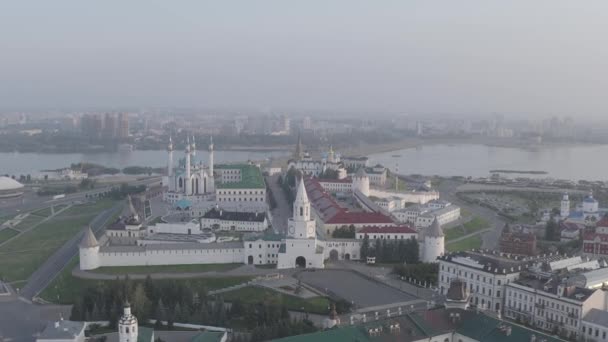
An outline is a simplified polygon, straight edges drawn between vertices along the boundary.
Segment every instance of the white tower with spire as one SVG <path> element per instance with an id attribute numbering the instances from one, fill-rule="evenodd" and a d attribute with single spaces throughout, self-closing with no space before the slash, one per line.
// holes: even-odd
<path id="1" fill-rule="evenodd" d="M 432 263 L 437 262 L 437 257 L 444 255 L 445 247 L 444 241 L 445 237 L 443 231 L 436 217 L 435 217 L 431 225 L 426 230 L 424 233 L 423 256 L 422 261 L 428 263 Z"/>
<path id="2" fill-rule="evenodd" d="M 314 219 L 311 219 L 311 211 L 310 202 L 307 195 L 303 178 L 298 181 L 298 188 L 295 200 L 293 206 L 293 217 L 288 220 L 288 228 L 287 237 L 282 241 L 282 245 L 279 251 L 277 269 L 300 268 L 324 268 L 324 258 L 323 249 L 316 237 L 316 223 Z"/>
<path id="3" fill-rule="evenodd" d="M 570 204 L 569 195 L 566 191 L 563 195 L 561 202 L 560 213 L 561 218 L 564 219 L 568 218 L 570 215 Z"/>
<path id="4" fill-rule="evenodd" d="M 185 195 L 191 195 L 192 191 L 191 168 L 191 149 L 190 140 L 188 136 L 187 140 L 185 152 L 185 168 L 184 191 Z"/>
<path id="5" fill-rule="evenodd" d="M 192 156 L 196 156 L 196 146 L 195 137 L 193 134 L 192 139 L 191 152 Z"/>
<path id="6" fill-rule="evenodd" d="M 136 317 L 131 314 L 131 309 L 128 300 L 125 304 L 123 314 L 120 319 L 118 323 L 118 328 L 119 342 L 137 342 L 138 338 L 138 322 Z"/>
<path id="7" fill-rule="evenodd" d="M 296 197 L 293 204 L 293 218 L 288 219 L 288 236 L 292 238 L 302 238 L 304 239 L 315 238 L 316 234 L 316 230 L 315 221 L 310 219 L 310 202 L 308 198 L 303 179 L 298 182 L 298 188 Z"/>
<path id="8" fill-rule="evenodd" d="M 214 166 L 214 145 L 212 136 L 210 136 L 209 150 L 208 163 L 208 175 L 207 186 L 208 192 L 214 192 L 215 190 Z"/>
<path id="9" fill-rule="evenodd" d="M 174 149 L 171 136 L 169 138 L 169 143 L 167 148 L 168 154 L 168 159 L 167 174 L 170 180 L 173 174 L 173 149 Z"/>

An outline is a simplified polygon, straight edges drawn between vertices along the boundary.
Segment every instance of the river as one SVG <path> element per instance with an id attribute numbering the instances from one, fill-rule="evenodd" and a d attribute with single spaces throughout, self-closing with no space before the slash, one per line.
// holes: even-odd
<path id="1" fill-rule="evenodd" d="M 84 154 L 80 153 L 58 154 L 36 153 L 0 153 L 0 174 L 16 175 L 25 174 L 37 175 L 42 169 L 56 169 L 66 167 L 73 163 L 84 162 L 93 163 L 121 169 L 128 166 L 139 166 L 162 167 L 167 166 L 168 155 L 166 151 L 155 150 L 143 151 L 138 150 L 129 152 L 108 152 Z M 216 163 L 224 163 L 245 162 L 249 160 L 261 161 L 271 158 L 288 156 L 291 152 L 287 151 L 215 151 L 214 158 Z M 208 151 L 197 151 L 196 158 L 201 160 L 206 164 L 208 156 Z M 184 155 L 182 151 L 174 151 L 174 163 Z"/>
<path id="2" fill-rule="evenodd" d="M 518 148 L 495 147 L 475 144 L 458 144 L 452 145 L 443 144 L 439 145 L 430 145 L 370 155 L 370 164 L 380 163 L 392 170 L 398 169 L 399 174 L 416 174 L 429 175 L 486 177 L 490 175 L 489 171 L 497 169 L 536 171 L 545 171 L 549 174 L 534 176 L 537 177 L 572 180 L 608 180 L 608 160 L 603 160 L 608 154 L 608 145 L 545 146 L 526 149 Z M 511 177 L 532 177 L 532 175 L 523 175 L 511 174 Z"/>

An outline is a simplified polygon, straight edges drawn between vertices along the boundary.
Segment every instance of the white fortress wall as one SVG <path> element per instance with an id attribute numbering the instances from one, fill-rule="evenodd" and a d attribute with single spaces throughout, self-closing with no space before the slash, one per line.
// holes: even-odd
<path id="1" fill-rule="evenodd" d="M 414 203 L 425 204 L 430 201 L 440 198 L 438 191 L 420 192 L 394 192 L 382 190 L 374 189 L 370 189 L 370 196 L 373 196 L 381 198 L 399 197 L 405 202 Z"/>
<path id="2" fill-rule="evenodd" d="M 202 264 L 235 263 L 243 263 L 244 259 L 244 247 L 220 248 L 156 248 L 149 246 L 147 247 L 110 247 L 102 248 L 99 254 L 99 266 L 135 266 L 158 265 Z"/>

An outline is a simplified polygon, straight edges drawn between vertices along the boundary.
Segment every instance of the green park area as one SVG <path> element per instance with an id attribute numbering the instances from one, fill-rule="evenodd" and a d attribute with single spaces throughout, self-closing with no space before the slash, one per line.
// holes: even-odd
<path id="1" fill-rule="evenodd" d="M 448 242 L 455 239 L 486 229 L 490 228 L 490 224 L 485 220 L 479 217 L 475 216 L 469 221 L 463 224 L 450 229 L 446 230 L 445 237 Z"/>
<path id="2" fill-rule="evenodd" d="M 13 227 L 14 228 L 20 231 L 22 231 L 26 230 L 39 223 L 45 219 L 45 217 L 30 214 Z"/>
<path id="3" fill-rule="evenodd" d="M 0 230 L 0 243 L 1 243 L 13 237 L 19 233 L 19 232 L 13 229 L 9 228 L 5 228 L 5 229 Z"/>
<path id="4" fill-rule="evenodd" d="M 53 253 L 68 240 L 74 236 L 98 214 L 102 211 L 111 207 L 115 202 L 111 200 L 101 200 L 97 202 L 73 206 L 68 209 L 15 238 L 8 243 L 0 247 L 0 277 L 9 282 L 24 281 Z M 29 215 L 28 217 L 38 217 L 35 215 Z"/>
<path id="5" fill-rule="evenodd" d="M 40 209 L 31 213 L 31 215 L 34 215 L 44 217 L 48 217 L 52 215 L 53 211 L 49 206 L 48 208 L 46 208 Z M 54 206 L 54 211 L 55 213 L 63 209 L 69 205 L 66 204 L 60 204 Z"/>
<path id="6" fill-rule="evenodd" d="M 238 299 L 245 304 L 254 304 L 259 302 L 281 306 L 285 306 L 289 310 L 320 314 L 324 315 L 327 314 L 330 302 L 326 297 L 315 297 L 306 299 L 277 292 L 264 288 L 252 286 L 249 286 L 232 291 L 223 293 L 222 296 L 226 302 L 232 302 Z"/>
<path id="7" fill-rule="evenodd" d="M 81 298 L 87 289 L 93 287 L 106 287 L 117 280 L 95 280 L 78 278 L 72 275 L 72 270 L 78 265 L 78 257 L 75 257 L 49 285 L 40 295 L 41 298 L 49 302 L 64 304 L 73 304 L 77 298 Z M 187 284 L 192 287 L 203 287 L 208 291 L 241 284 L 251 280 L 251 277 L 240 277 L 206 278 L 180 279 L 158 279 L 154 282 L 160 284 L 168 282 L 173 282 Z M 134 282 L 142 282 L 145 280 L 134 280 Z"/>
<path id="8" fill-rule="evenodd" d="M 448 242 L 446 246 L 446 250 L 450 252 L 461 251 L 481 248 L 482 240 L 480 235 L 476 235 L 451 243 Z"/>
<path id="9" fill-rule="evenodd" d="M 228 264 L 203 264 L 181 265 L 168 265 L 146 266 L 135 266 L 113 267 L 101 267 L 90 272 L 104 274 L 120 275 L 129 274 L 142 274 L 165 273 L 187 273 L 208 272 L 217 271 L 215 272 L 229 271 L 243 265 L 241 264 L 232 263 Z"/>

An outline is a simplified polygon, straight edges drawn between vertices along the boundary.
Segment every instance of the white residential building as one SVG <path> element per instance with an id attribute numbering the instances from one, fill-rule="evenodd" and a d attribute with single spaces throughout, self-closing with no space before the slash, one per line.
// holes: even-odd
<path id="1" fill-rule="evenodd" d="M 517 280 L 506 285 L 504 312 L 505 317 L 533 325 L 542 330 L 559 333 L 564 336 L 571 337 L 579 336 L 582 330 L 582 319 L 592 309 L 606 310 L 606 299 L 604 291 L 577 287 L 568 283 L 566 279 L 562 281 L 551 279 L 539 279 L 535 277 L 526 277 Z"/>

